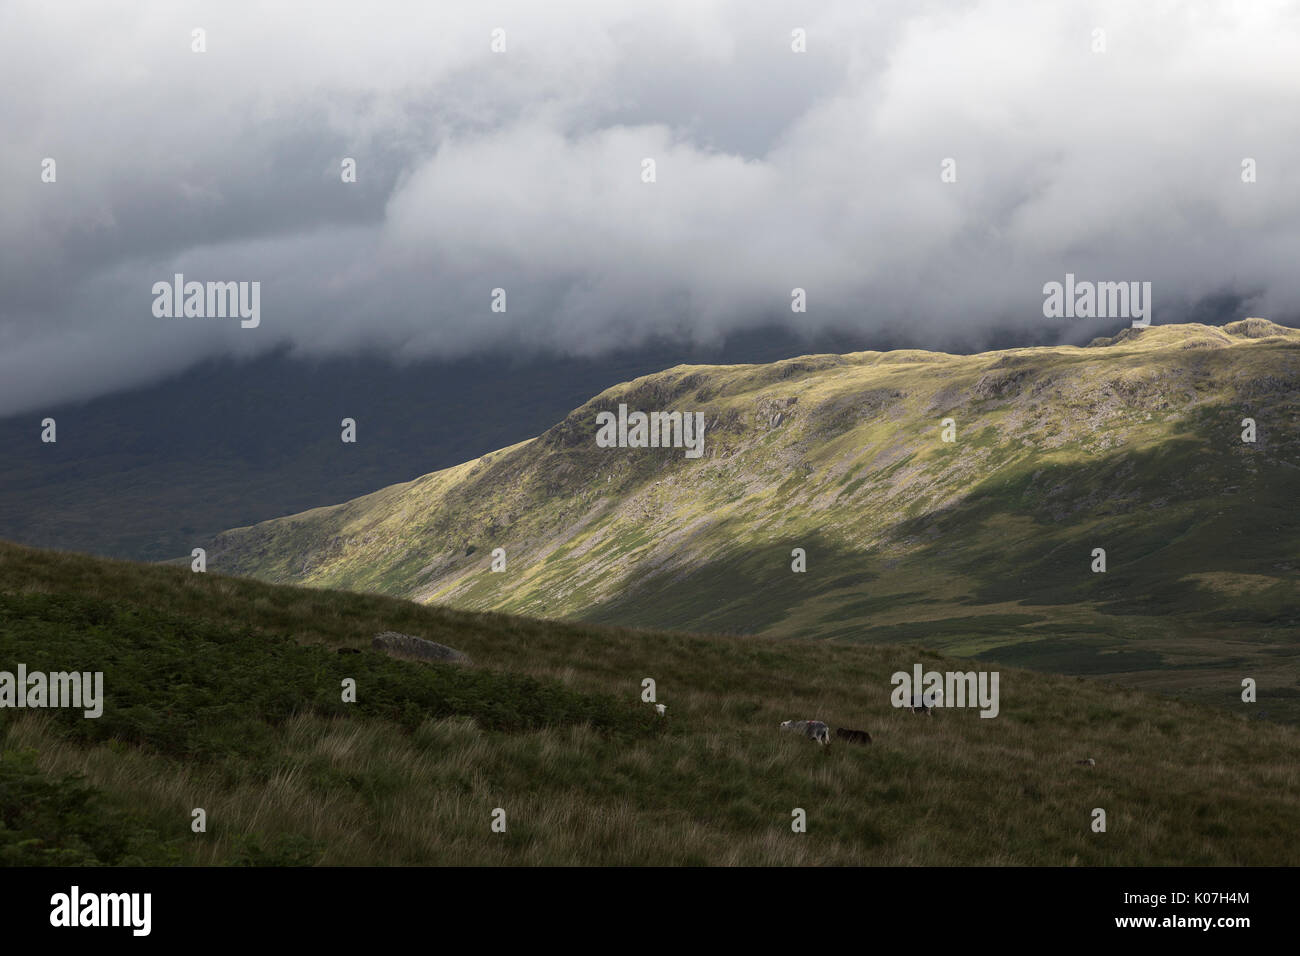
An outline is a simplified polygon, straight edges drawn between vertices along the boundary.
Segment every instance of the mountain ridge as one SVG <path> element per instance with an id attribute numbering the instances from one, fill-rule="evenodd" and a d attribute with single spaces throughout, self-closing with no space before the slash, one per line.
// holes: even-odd
<path id="1" fill-rule="evenodd" d="M 1265 644 L 1300 619 L 1292 541 L 1300 536 L 1290 503 L 1300 491 L 1296 383 L 1300 376 L 1300 331 L 1250 318 L 1221 328 L 1185 325 L 1131 329 L 1084 346 L 1050 346 L 965 355 L 912 350 L 803 356 L 763 365 L 678 366 L 607 388 L 535 438 L 345 503 L 225 532 L 209 544 L 210 568 L 269 580 L 383 593 L 464 608 L 645 626 L 875 640 L 932 620 L 931 641 L 953 653 L 1024 655 L 1029 641 L 1069 672 L 1135 673 L 1177 663 L 1216 671 L 1235 655 L 1162 646 L 1172 612 L 1191 643 L 1220 640 L 1231 627 Z M 686 460 L 679 449 L 599 449 L 594 444 L 595 414 L 622 404 L 639 410 L 703 410 L 707 424 L 703 459 Z M 1108 548 L 1107 574 L 1088 571 L 1093 547 Z M 1242 419 L 1257 418 L 1257 442 L 1241 442 Z M 807 552 L 807 573 L 790 571 L 794 548 Z M 505 549 L 506 572 L 489 571 L 495 548 Z M 954 443 L 940 440 L 945 418 L 957 428 Z M 1243 524 L 1268 530 L 1243 537 Z"/>
<path id="2" fill-rule="evenodd" d="M 0 417 L 0 539 L 137 560 L 164 560 L 225 529 L 333 504 L 443 468 L 538 434 L 602 388 L 695 356 L 760 361 L 784 357 L 794 350 L 857 343 L 866 337 L 822 334 L 809 339 L 770 328 L 763 333 L 734 333 L 712 344 L 656 340 L 596 356 L 489 353 L 455 359 L 417 358 L 401 363 L 377 353 L 297 355 L 282 347 L 260 356 L 206 360 L 152 384 Z M 357 421 L 361 441 L 346 445 L 338 442 L 342 417 Z M 42 442 L 40 422 L 47 416 L 57 420 L 58 442 Z"/>

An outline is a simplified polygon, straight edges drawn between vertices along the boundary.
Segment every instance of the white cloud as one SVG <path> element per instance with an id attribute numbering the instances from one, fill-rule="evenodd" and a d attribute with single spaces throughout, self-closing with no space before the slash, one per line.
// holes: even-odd
<path id="1" fill-rule="evenodd" d="M 302 351 L 384 350 L 409 356 L 528 345 L 587 353 L 669 332 L 702 336 L 772 321 L 866 329 L 906 322 L 942 343 L 1004 325 L 1041 325 L 1041 284 L 1064 274 L 1153 281 L 1158 322 L 1202 298 L 1226 291 L 1252 296 L 1251 311 L 1285 320 L 1300 314 L 1300 176 L 1294 168 L 1300 129 L 1300 14 L 1288 3 L 1140 4 L 761 2 L 691 0 L 669 3 L 316 3 L 305 9 L 243 2 L 50 4 L 19 0 L 0 6 L 0 182 L 0 413 L 88 395 L 178 370 L 201 356 L 290 344 Z M 150 285 L 179 271 L 200 279 L 256 279 L 263 283 L 263 322 L 257 331 L 152 318 Z M 506 315 L 488 312 L 490 290 L 501 285 L 510 297 Z M 808 289 L 810 313 L 790 315 L 791 287 Z M 360 182 L 339 183 L 341 157 L 358 158 Z M 57 158 L 58 184 L 38 181 L 42 157 Z M 790 29 L 808 29 L 808 54 L 790 52 Z M 209 53 L 190 53 L 190 29 L 205 27 Z M 1240 160 L 1257 159 L 1259 183 L 1240 183 Z M 506 28 L 508 53 L 490 53 L 489 30 Z M 939 183 L 940 161 L 957 159 L 958 183 Z M 640 160 L 656 159 L 658 182 L 640 182 Z M 1093 27 L 1106 29 L 1107 53 L 1090 52 Z"/>

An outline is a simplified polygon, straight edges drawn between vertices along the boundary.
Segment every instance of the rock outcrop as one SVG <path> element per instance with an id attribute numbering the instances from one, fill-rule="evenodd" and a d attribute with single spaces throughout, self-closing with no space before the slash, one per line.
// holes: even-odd
<path id="1" fill-rule="evenodd" d="M 417 637 L 396 632 L 388 631 L 375 636 L 372 641 L 372 647 L 395 657 L 404 657 L 413 659 L 472 664 L 470 658 L 464 653 L 441 644 Z"/>

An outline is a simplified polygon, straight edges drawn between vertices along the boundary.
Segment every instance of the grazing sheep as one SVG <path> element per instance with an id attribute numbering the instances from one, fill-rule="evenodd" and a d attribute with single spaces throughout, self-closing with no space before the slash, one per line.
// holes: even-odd
<path id="1" fill-rule="evenodd" d="M 829 743 L 830 737 L 829 727 L 825 722 L 817 720 L 786 720 L 780 726 L 783 731 L 802 734 L 816 741 L 823 746 Z"/>
<path id="2" fill-rule="evenodd" d="M 666 716 L 666 705 L 660 703 L 655 705 L 656 712 L 660 717 Z"/>
<path id="3" fill-rule="evenodd" d="M 855 743 L 870 744 L 872 740 L 871 736 L 866 731 L 843 728 L 836 728 L 835 733 L 836 738 Z"/>
<path id="4" fill-rule="evenodd" d="M 1075 761 L 1077 765 L 1092 767 L 1096 766 L 1095 765 L 1095 760 L 1089 756 L 1089 758 L 1082 760 Z"/>

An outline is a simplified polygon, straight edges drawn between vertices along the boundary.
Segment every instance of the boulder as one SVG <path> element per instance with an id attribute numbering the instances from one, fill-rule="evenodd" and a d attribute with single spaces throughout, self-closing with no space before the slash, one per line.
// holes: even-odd
<path id="1" fill-rule="evenodd" d="M 442 661 L 468 664 L 472 663 L 469 657 L 456 649 L 421 638 L 396 632 L 388 631 L 375 636 L 371 646 L 390 655 L 423 660 Z"/>

